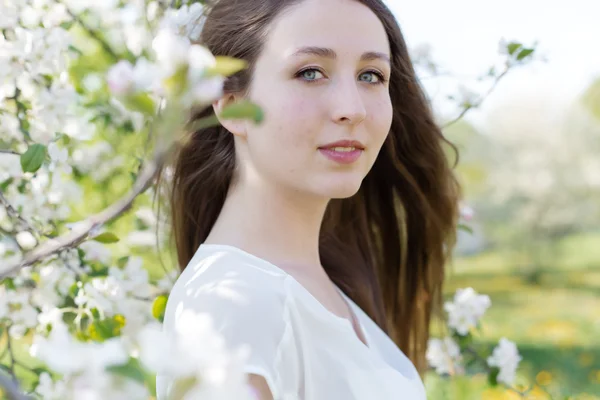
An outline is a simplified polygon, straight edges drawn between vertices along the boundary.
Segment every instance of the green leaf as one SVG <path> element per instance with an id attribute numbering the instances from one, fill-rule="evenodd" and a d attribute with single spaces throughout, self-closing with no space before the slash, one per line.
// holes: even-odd
<path id="1" fill-rule="evenodd" d="M 154 102 L 150 96 L 146 93 L 136 93 L 131 95 L 127 96 L 123 99 L 124 104 L 131 110 L 140 112 L 146 115 L 154 115 L 156 111 L 156 106 Z"/>
<path id="2" fill-rule="evenodd" d="M 254 122 L 259 123 L 264 119 L 264 115 L 260 107 L 257 106 L 257 105 L 247 101 L 242 101 L 228 106 L 222 111 L 220 116 L 225 119 L 252 119 Z"/>
<path id="3" fill-rule="evenodd" d="M 533 53 L 534 51 L 534 49 L 530 49 L 526 48 L 522 50 L 521 50 L 517 56 L 517 60 L 522 60 Z"/>
<path id="4" fill-rule="evenodd" d="M 105 232 L 98 235 L 91 239 L 98 242 L 107 244 L 108 243 L 115 243 L 119 241 L 119 238 L 114 234 L 109 232 Z"/>
<path id="5" fill-rule="evenodd" d="M 62 134 L 61 133 L 60 138 L 63 142 L 64 145 L 67 146 L 71 143 L 71 137 L 66 134 Z"/>
<path id="6" fill-rule="evenodd" d="M 163 85 L 166 89 L 169 96 L 167 97 L 178 97 L 185 92 L 188 84 L 188 76 L 189 66 L 185 65 L 179 67 L 174 74 L 167 78 L 162 81 Z"/>
<path id="7" fill-rule="evenodd" d="M 47 150 L 45 146 L 41 144 L 34 144 L 29 147 L 25 153 L 21 155 L 20 160 L 23 172 L 30 172 L 34 173 L 41 167 L 44 161 L 46 156 Z"/>
<path id="8" fill-rule="evenodd" d="M 225 77 L 230 76 L 246 68 L 247 66 L 247 62 L 243 60 L 235 58 L 224 56 L 215 57 L 216 61 L 216 65 L 206 69 L 206 75 L 209 76 L 220 75 Z"/>
<path id="9" fill-rule="evenodd" d="M 468 232 L 468 233 L 473 234 L 473 229 L 469 226 L 465 224 L 458 224 L 458 229 L 461 230 Z"/>
<path id="10" fill-rule="evenodd" d="M 168 296 L 164 295 L 159 295 L 154 301 L 152 307 L 152 316 L 161 322 L 163 322 L 168 298 Z"/>
<path id="11" fill-rule="evenodd" d="M 491 386 L 496 386 L 498 385 L 498 381 L 497 379 L 500 371 L 498 367 L 492 367 L 489 373 L 488 377 L 488 381 Z"/>
<path id="12" fill-rule="evenodd" d="M 507 45 L 507 48 L 510 55 L 513 55 L 516 51 L 522 47 L 522 44 L 517 42 L 512 42 Z"/>
<path id="13" fill-rule="evenodd" d="M 14 279 L 12 278 L 5 278 L 2 283 L 4 284 L 6 288 L 12 290 L 16 290 L 16 287 L 14 283 Z"/>
<path id="14" fill-rule="evenodd" d="M 14 179 L 12 176 L 11 178 L 9 178 L 0 184 L 0 191 L 5 191 L 8 187 L 9 185 L 13 183 Z"/>
<path id="15" fill-rule="evenodd" d="M 473 341 L 473 337 L 471 333 L 470 332 L 463 336 L 456 332 L 455 332 L 453 336 L 454 339 L 457 343 L 460 349 L 463 350 L 470 345 Z"/>
<path id="16" fill-rule="evenodd" d="M 68 30 L 72 27 L 75 22 L 74 20 L 69 20 L 71 21 L 67 21 L 60 24 L 60 27 L 64 29 L 64 30 Z"/>
<path id="17" fill-rule="evenodd" d="M 43 373 L 47 373 L 52 376 L 52 372 L 46 368 L 42 367 L 37 367 L 31 370 L 36 373 L 38 376 L 42 374 Z"/>
<path id="18" fill-rule="evenodd" d="M 122 269 L 122 267 L 123 269 L 129 260 L 129 256 L 125 256 L 120 258 L 119 258 L 116 263 L 117 263 L 117 266 Z"/>
<path id="19" fill-rule="evenodd" d="M 210 115 L 212 116 L 205 117 L 195 121 L 191 122 L 189 127 L 190 131 L 195 132 L 199 130 L 219 125 L 220 123 L 216 115 Z"/>
<path id="20" fill-rule="evenodd" d="M 88 330 L 88 334 L 91 339 L 100 342 L 120 335 L 122 327 L 124 326 L 126 322 L 124 317 L 120 313 L 109 318 L 102 319 L 98 319 L 94 320 L 92 324 L 89 325 Z"/>
<path id="21" fill-rule="evenodd" d="M 131 358 L 126 364 L 120 365 L 116 365 L 110 366 L 106 368 L 107 371 L 120 376 L 131 379 L 143 384 L 146 379 L 146 375 L 142 367 L 137 359 Z"/>
<path id="22" fill-rule="evenodd" d="M 183 399 L 188 392 L 198 383 L 197 379 L 194 375 L 190 377 L 184 378 L 179 379 L 174 382 L 174 385 L 170 395 L 169 394 L 168 400 L 178 400 Z"/>

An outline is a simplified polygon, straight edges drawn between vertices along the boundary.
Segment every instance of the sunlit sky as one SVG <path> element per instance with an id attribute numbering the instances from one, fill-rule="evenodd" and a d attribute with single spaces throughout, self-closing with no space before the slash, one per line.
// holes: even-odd
<path id="1" fill-rule="evenodd" d="M 497 50 L 499 39 L 516 40 L 530 46 L 537 40 L 539 53 L 547 59 L 546 63 L 539 62 L 511 72 L 489 98 L 486 106 L 492 106 L 504 96 L 513 96 L 520 91 L 543 88 L 546 93 L 549 88 L 563 99 L 572 99 L 579 94 L 596 78 L 600 77 L 600 0 L 571 0 L 567 2 L 555 0 L 509 0 L 497 1 L 467 0 L 385 0 L 399 21 L 409 48 L 425 43 L 431 44 L 433 59 L 445 70 L 460 76 L 474 76 L 482 74 L 500 60 Z M 436 102 L 436 86 L 431 87 L 429 82 L 427 89 Z"/>

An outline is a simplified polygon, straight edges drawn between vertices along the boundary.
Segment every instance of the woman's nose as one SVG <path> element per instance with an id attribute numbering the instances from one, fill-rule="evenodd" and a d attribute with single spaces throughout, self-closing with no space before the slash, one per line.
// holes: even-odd
<path id="1" fill-rule="evenodd" d="M 334 122 L 355 125 L 361 123 L 366 117 L 366 108 L 360 91 L 359 84 L 356 80 L 347 81 L 336 83 L 332 88 L 333 94 L 331 97 L 332 105 L 332 117 Z"/>

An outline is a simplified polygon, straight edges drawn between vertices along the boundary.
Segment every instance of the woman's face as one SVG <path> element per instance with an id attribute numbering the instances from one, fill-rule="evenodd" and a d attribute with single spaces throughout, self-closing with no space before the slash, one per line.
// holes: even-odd
<path id="1" fill-rule="evenodd" d="M 236 140 L 236 151 L 247 177 L 288 189 L 297 194 L 326 199 L 349 197 L 356 193 L 373 164 L 390 129 L 392 118 L 392 110 L 388 82 L 391 74 L 389 42 L 382 23 L 369 8 L 353 0 L 306 0 L 288 9 L 274 21 L 270 28 L 264 49 L 257 61 L 249 94 L 250 100 L 258 104 L 265 113 L 265 121 L 261 125 L 245 124 L 244 134 Z"/>

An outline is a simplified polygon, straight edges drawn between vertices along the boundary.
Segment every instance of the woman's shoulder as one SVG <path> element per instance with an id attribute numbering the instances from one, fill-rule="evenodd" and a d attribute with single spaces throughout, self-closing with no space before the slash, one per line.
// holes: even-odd
<path id="1" fill-rule="evenodd" d="M 220 245 L 201 245 L 186 267 L 177 279 L 170 293 L 165 318 L 165 322 L 173 316 L 177 308 L 191 309 L 197 312 L 205 312 L 224 315 L 249 314 L 272 312 L 283 312 L 286 301 L 286 274 L 262 260 L 230 246 Z"/>
<path id="2" fill-rule="evenodd" d="M 286 276 L 284 272 L 257 257 L 251 255 L 233 246 L 211 244 L 200 246 L 177 280 L 174 289 L 188 289 L 199 286 L 205 286 L 208 282 L 226 284 L 231 284 L 235 282 L 240 284 L 244 281 L 249 284 L 257 283 L 260 290 L 264 292 L 268 285 L 272 285 L 274 289 L 280 287 Z"/>
<path id="3" fill-rule="evenodd" d="M 244 371 L 264 376 L 272 392 L 276 394 L 295 381 L 296 348 L 290 328 L 291 324 L 288 315 L 288 299 L 286 287 L 286 274 L 272 267 L 267 263 L 228 246 L 209 245 L 200 247 L 177 280 L 168 298 L 163 325 L 164 330 L 168 335 L 184 330 L 204 328 L 199 326 L 188 327 L 185 323 L 185 316 L 193 314 L 202 314 L 210 316 L 210 325 L 223 339 L 228 348 L 234 349 L 248 345 L 251 351 L 244 365 Z M 168 392 L 169 382 L 168 377 L 159 377 L 160 390 L 164 393 Z"/>

